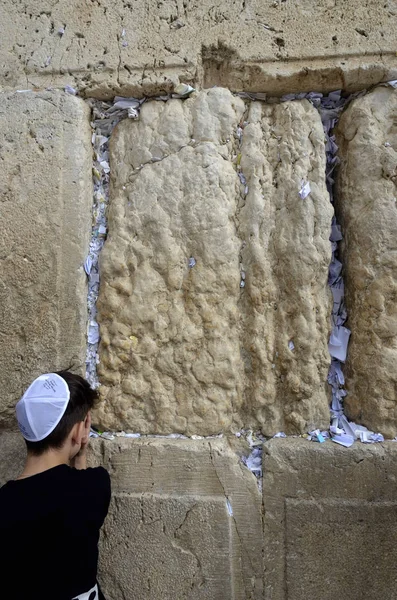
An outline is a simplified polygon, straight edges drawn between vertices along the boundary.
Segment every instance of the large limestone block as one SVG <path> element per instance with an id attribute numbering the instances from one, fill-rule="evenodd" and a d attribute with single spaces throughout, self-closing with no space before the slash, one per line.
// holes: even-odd
<path id="1" fill-rule="evenodd" d="M 236 90 L 267 91 L 278 94 L 293 91 L 360 89 L 397 76 L 395 36 L 397 9 L 395 0 L 377 0 L 340 2 L 336 0 L 251 0 L 247 1 L 205 0 L 198 2 L 139 0 L 132 2 L 116 2 L 112 0 L 53 2 L 46 0 L 27 0 L 22 6 L 12 0 L 3 0 L 0 24 L 0 88 L 7 89 L 32 87 L 43 89 L 49 86 L 75 85 L 86 94 L 110 98 L 116 95 L 150 95 L 169 90 L 180 80 L 207 87 L 217 84 Z"/>
<path id="2" fill-rule="evenodd" d="M 246 274 L 246 285 L 239 304 L 243 316 L 242 341 L 246 380 L 244 416 L 251 415 L 265 434 L 272 435 L 275 429 L 301 433 L 313 427 L 326 427 L 329 421 L 328 394 L 326 382 L 330 361 L 327 345 L 330 323 L 331 304 L 327 281 L 331 252 L 329 233 L 333 210 L 325 184 L 325 157 L 323 128 L 317 112 L 308 101 L 271 105 L 255 102 L 251 104 L 243 139 L 241 165 L 248 182 L 248 194 L 238 213 L 238 234 L 243 241 L 241 253 L 242 266 Z M 305 182 L 310 182 L 311 194 L 303 200 L 297 194 Z"/>
<path id="3" fill-rule="evenodd" d="M 349 416 L 373 430 L 378 430 L 391 437 L 397 435 L 397 314 L 396 310 L 397 278 L 397 126 L 397 90 L 380 86 L 370 94 L 353 102 L 342 116 L 337 130 L 341 164 L 338 180 L 338 212 L 345 238 L 343 246 L 343 260 L 345 272 L 346 300 L 349 316 L 348 325 L 352 332 L 346 367 L 347 387 L 348 393 L 345 404 Z"/>
<path id="4" fill-rule="evenodd" d="M 237 329 L 239 317 L 237 307 L 240 280 L 238 258 L 240 242 L 236 234 L 235 215 L 239 181 L 231 160 L 234 142 L 233 135 L 242 116 L 244 103 L 226 90 L 216 89 L 188 101 L 154 102 L 144 105 L 139 122 L 124 121 L 118 126 L 111 139 L 111 199 L 109 213 L 109 236 L 101 257 L 101 288 L 98 306 L 101 331 L 100 363 L 99 372 L 105 404 L 99 413 L 101 425 L 117 429 L 129 427 L 142 432 L 159 433 L 178 431 L 194 433 L 213 433 L 229 428 L 241 397 L 242 377 Z M 189 269 L 189 257 L 194 257 L 198 264 Z"/>
<path id="5" fill-rule="evenodd" d="M 100 580 L 103 584 L 105 595 L 111 600 L 119 600 L 132 597 L 138 600 L 172 600 L 176 598 L 234 600 L 261 600 L 263 593 L 262 533 L 261 500 L 255 477 L 240 463 L 238 457 L 230 450 L 226 441 L 180 441 L 161 439 L 140 441 L 120 440 L 102 445 L 103 464 L 109 469 L 112 479 L 113 496 L 109 516 L 105 523 L 101 545 Z"/>
<path id="6" fill-rule="evenodd" d="M 296 439 L 270 441 L 264 445 L 264 510 L 265 566 L 265 600 L 305 600 L 311 597 L 319 597 L 329 600 L 348 597 L 354 600 L 361 600 L 375 594 L 385 598 L 394 598 L 397 576 L 395 571 L 397 539 L 395 524 L 397 516 L 397 498 L 395 486 L 397 475 L 397 445 L 391 442 L 372 446 L 356 444 L 347 450 L 331 442 L 320 445 Z"/>
<path id="7" fill-rule="evenodd" d="M 83 264 L 88 245 L 91 224 L 92 184 L 91 176 L 92 154 L 90 139 L 89 111 L 82 100 L 59 92 L 1 94 L 0 109 L 0 160 L 2 167 L 0 187 L 0 321 L 0 384 L 1 390 L 0 425 L 13 423 L 14 406 L 20 395 L 34 377 L 45 371 L 68 367 L 72 363 L 83 371 L 85 355 L 86 307 L 86 288 Z"/>
<path id="8" fill-rule="evenodd" d="M 331 306 L 326 284 L 330 252 L 329 235 L 332 210 L 325 186 L 325 158 L 322 125 L 317 112 L 307 101 L 266 107 L 256 102 L 251 107 L 241 149 L 235 135 L 245 109 L 242 101 L 220 87 L 182 101 L 144 103 L 139 122 L 125 121 L 118 126 L 111 139 L 111 197 L 109 213 L 109 236 L 101 256 L 101 287 L 98 305 L 101 337 L 99 374 L 105 401 L 96 415 L 102 426 L 112 429 L 129 429 L 152 433 L 212 434 L 235 427 L 259 426 L 270 435 L 281 429 L 295 433 L 316 426 L 325 426 L 329 418 L 325 381 L 330 360 L 326 348 Z M 239 160 L 248 181 L 248 196 L 237 175 L 236 164 Z M 309 179 L 313 193 L 303 201 L 299 196 L 300 187 Z M 246 287 L 239 287 L 244 270 Z M 188 268 L 191 256 L 197 264 Z"/>

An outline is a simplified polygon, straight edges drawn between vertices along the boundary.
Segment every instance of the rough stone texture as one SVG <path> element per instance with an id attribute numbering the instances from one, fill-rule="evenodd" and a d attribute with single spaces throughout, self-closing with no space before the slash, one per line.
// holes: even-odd
<path id="1" fill-rule="evenodd" d="M 2 3 L 2 16 L 0 24 L 0 62 L 2 66 L 0 85 L 5 89 L 33 87 L 43 89 L 48 86 L 76 85 L 87 95 L 110 97 L 114 95 L 149 95 L 168 90 L 179 80 L 191 82 L 208 88 L 215 84 L 231 88 L 282 93 L 290 91 L 348 89 L 364 88 L 383 80 L 397 78 L 397 67 L 395 39 L 397 8 L 396 0 L 377 0 L 340 2 L 336 0 L 267 0 L 230 1 L 226 0 L 195 2 L 143 0 L 115 4 L 112 0 L 103 0 L 96 2 L 76 0 L 54 3 L 44 0 L 29 1 L 24 5 L 7 0 Z M 64 35 L 59 34 L 59 28 L 64 28 Z"/>
<path id="2" fill-rule="evenodd" d="M 321 445 L 301 440 L 271 440 L 264 445 L 264 482 L 265 600 L 305 600 L 311 597 L 319 597 L 329 600 L 348 597 L 354 600 L 370 597 L 374 594 L 386 598 L 393 598 L 397 579 L 395 571 L 397 534 L 394 525 L 397 515 L 396 481 L 397 477 L 397 445 L 393 443 L 373 446 L 356 444 L 348 450 L 330 442 Z"/>
<path id="3" fill-rule="evenodd" d="M 329 421 L 328 392 L 325 384 L 330 362 L 327 344 L 331 307 L 327 279 L 331 253 L 329 234 L 333 211 L 324 181 L 325 164 L 324 133 L 318 114 L 308 101 L 269 105 L 257 102 L 251 103 L 243 139 L 241 165 L 247 180 L 249 191 L 245 202 L 238 210 L 238 234 L 242 240 L 241 261 L 246 274 L 246 285 L 239 304 L 243 319 L 241 334 L 246 385 L 242 420 L 247 424 L 247 415 L 253 415 L 264 433 L 271 436 L 279 430 L 302 433 L 315 427 L 326 427 Z M 304 201 L 298 195 L 302 182 L 310 181 L 311 193 Z M 291 340 L 296 348 L 288 348 Z"/>
<path id="4" fill-rule="evenodd" d="M 393 438 L 397 433 L 397 375 L 396 371 L 397 349 L 397 314 L 396 310 L 397 274 L 397 91 L 384 87 L 379 87 L 370 94 L 353 102 L 343 115 L 338 126 L 338 141 L 342 163 L 340 168 L 338 180 L 338 203 L 337 208 L 345 237 L 343 248 L 343 261 L 345 270 L 346 298 L 349 317 L 348 324 L 352 332 L 346 367 L 347 388 L 349 393 L 345 401 L 347 412 L 352 419 Z"/>
<path id="5" fill-rule="evenodd" d="M 101 426 L 112 429 L 127 428 L 147 433 L 182 433 L 207 435 L 245 425 L 259 426 L 270 435 L 281 429 L 300 433 L 308 427 L 325 426 L 329 417 L 325 380 L 330 359 L 326 347 L 331 306 L 326 284 L 330 253 L 329 235 L 332 212 L 324 181 L 325 161 L 323 133 L 318 113 L 307 101 L 268 106 L 252 103 L 240 156 L 235 133 L 244 111 L 243 102 L 220 87 L 183 101 L 144 103 L 139 122 L 124 121 L 118 126 L 111 139 L 111 197 L 109 213 L 109 236 L 101 256 L 101 285 L 98 305 L 101 336 L 99 376 L 105 401 L 96 415 Z M 246 197 L 237 175 L 236 162 L 240 161 L 250 189 Z M 313 193 L 302 201 L 297 192 L 309 177 Z M 246 273 L 245 288 L 240 288 L 241 270 Z M 189 270 L 188 257 L 194 257 L 198 264 Z M 293 339 L 295 351 L 287 346 Z"/>
<path id="6" fill-rule="evenodd" d="M 109 236 L 101 256 L 101 287 L 98 305 L 101 337 L 99 374 L 106 402 L 99 414 L 101 426 L 119 429 L 127 427 L 147 433 L 182 432 L 213 433 L 230 427 L 237 401 L 241 403 L 241 378 L 239 342 L 236 332 L 238 321 L 237 301 L 240 294 L 239 251 L 241 243 L 236 234 L 235 215 L 239 181 L 230 158 L 233 150 L 233 135 L 243 114 L 244 102 L 223 89 L 215 89 L 186 101 L 154 102 L 144 105 L 139 122 L 124 121 L 118 126 L 111 139 L 111 197 L 109 213 Z M 195 257 L 197 264 L 191 269 L 187 268 L 189 257 Z M 161 158 L 160 162 L 151 163 L 151 157 Z"/>
<path id="7" fill-rule="evenodd" d="M 0 105 L 0 156 L 1 170 L 0 195 L 0 229 L 2 233 L 0 243 L 0 382 L 1 394 L 0 426 L 13 423 L 15 403 L 30 381 L 41 372 L 69 366 L 72 362 L 84 372 L 86 322 L 87 318 L 85 274 L 82 266 L 87 249 L 91 223 L 92 189 L 91 171 L 92 165 L 92 152 L 90 140 L 89 112 L 83 101 L 59 92 L 1 94 Z"/>
<path id="8" fill-rule="evenodd" d="M 108 600 L 123 600 L 130 597 L 139 600 L 173 600 L 178 597 L 193 600 L 248 600 L 263 600 L 263 557 L 261 498 L 255 477 L 245 468 L 223 440 L 199 441 L 179 441 L 163 439 L 130 440 L 118 439 L 113 442 L 95 440 L 91 442 L 90 464 L 94 466 L 102 464 L 109 470 L 112 480 L 113 497 L 101 538 L 99 579 Z M 19 434 L 1 433 L 0 438 L 0 486 L 21 472 L 25 453 L 23 440 Z"/>

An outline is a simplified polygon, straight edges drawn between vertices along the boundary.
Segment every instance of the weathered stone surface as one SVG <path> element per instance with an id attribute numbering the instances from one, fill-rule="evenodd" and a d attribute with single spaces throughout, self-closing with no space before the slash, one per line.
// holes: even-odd
<path id="1" fill-rule="evenodd" d="M 88 245 L 91 224 L 92 184 L 91 176 L 92 154 L 90 139 L 89 112 L 83 101 L 59 92 L 1 94 L 0 109 L 0 158 L 2 169 L 0 188 L 1 209 L 0 214 L 0 326 L 0 377 L 1 397 L 0 426 L 13 422 L 15 404 L 25 387 L 41 372 L 69 366 L 72 362 L 83 371 L 85 355 L 86 307 L 86 288 L 83 264 Z"/>
<path id="2" fill-rule="evenodd" d="M 2 431 L 0 434 L 0 451 L 1 455 L 0 466 L 0 486 L 4 485 L 8 480 L 16 478 L 22 471 L 26 455 L 26 445 L 20 433 Z"/>
<path id="3" fill-rule="evenodd" d="M 327 344 L 331 307 L 327 279 L 331 250 L 329 240 L 330 224 L 333 212 L 324 180 L 325 165 L 324 134 L 318 114 L 307 101 L 268 105 L 257 102 L 251 103 L 243 139 L 241 164 L 249 189 L 245 202 L 238 211 L 238 234 L 242 240 L 241 259 L 246 276 L 246 284 L 238 306 L 243 317 L 242 340 L 246 386 L 244 391 L 243 422 L 247 423 L 247 416 L 252 415 L 264 434 L 273 435 L 276 431 L 303 432 L 315 427 L 326 427 L 329 421 L 328 392 L 325 384 L 330 362 Z M 311 194 L 303 200 L 297 195 L 303 182 L 310 181 Z M 294 349 L 288 347 L 292 341 Z"/>
<path id="4" fill-rule="evenodd" d="M 320 445 L 301 440 L 272 440 L 264 445 L 264 478 L 265 600 L 302 600 L 315 596 L 329 600 L 348 597 L 359 600 L 375 593 L 381 597 L 392 598 L 397 581 L 394 565 L 397 559 L 395 522 L 397 515 L 397 502 L 395 488 L 397 476 L 397 445 L 390 443 L 373 446 L 356 444 L 348 450 L 330 442 Z"/>
<path id="5" fill-rule="evenodd" d="M 343 260 L 345 272 L 346 300 L 349 316 L 348 325 L 352 332 L 346 367 L 347 388 L 349 393 L 345 401 L 347 412 L 352 419 L 393 438 L 397 433 L 397 319 L 396 304 L 397 282 L 397 243 L 396 239 L 397 223 L 397 91 L 384 87 L 379 87 L 368 95 L 353 102 L 342 116 L 338 128 L 341 164 L 338 180 L 337 208 L 345 237 L 343 247 Z"/>
<path id="6" fill-rule="evenodd" d="M 112 0 L 97 2 L 82 2 L 78 0 L 54 3 L 44 0 L 29 1 L 22 6 L 10 0 L 2 2 L 2 17 L 0 23 L 0 61 L 3 67 L 0 82 L 4 89 L 75 85 L 88 95 L 111 97 L 115 95 L 153 94 L 170 90 L 175 82 L 182 79 L 208 88 L 215 84 L 235 89 L 269 91 L 273 94 L 291 91 L 302 91 L 364 88 L 383 80 L 397 77 L 397 63 L 395 53 L 395 38 L 397 7 L 395 0 L 380 0 L 339 2 L 335 0 L 305 0 L 232 2 L 228 0 L 188 2 L 145 0 L 115 4 Z"/>
<path id="7" fill-rule="evenodd" d="M 103 443 L 104 463 L 111 473 L 114 496 L 102 538 L 100 572 L 105 594 L 113 600 L 129 597 L 148 600 L 161 598 L 165 600 L 186 597 L 193 599 L 263 599 L 263 585 L 261 499 L 255 478 L 238 461 L 224 441 L 195 441 L 151 440 L 141 441 L 120 440 L 109 444 Z"/>
<path id="8" fill-rule="evenodd" d="M 186 101 L 154 102 L 144 105 L 138 122 L 125 121 L 118 126 L 111 139 L 111 199 L 109 213 L 109 236 L 101 256 L 101 286 L 98 304 L 101 338 L 99 374 L 106 403 L 99 413 L 100 423 L 107 427 L 119 429 L 128 427 L 142 432 L 161 433 L 168 432 L 213 433 L 229 428 L 241 397 L 241 378 L 237 302 L 240 294 L 239 251 L 241 243 L 236 234 L 235 215 L 239 181 L 231 160 L 234 144 L 233 135 L 243 114 L 244 102 L 223 89 L 215 89 Z M 189 270 L 189 257 L 195 257 L 197 264 Z M 151 164 L 152 157 L 162 160 Z"/>
<path id="9" fill-rule="evenodd" d="M 328 420 L 328 403 L 325 384 L 329 358 L 326 348 L 330 309 L 326 280 L 330 254 L 329 234 L 332 210 L 325 186 L 325 158 L 322 125 L 317 112 L 307 101 L 268 106 L 252 103 L 240 153 L 235 135 L 244 110 L 243 102 L 220 87 L 183 101 L 144 103 L 139 122 L 124 121 L 118 126 L 111 140 L 111 198 L 109 214 L 109 236 L 101 256 L 101 287 L 98 305 L 101 337 L 99 373 L 105 402 L 96 415 L 103 428 L 130 429 L 150 433 L 212 434 L 235 427 L 259 425 L 267 435 L 282 429 L 298 433 L 312 426 L 325 426 Z M 237 176 L 236 164 L 239 160 L 249 183 L 247 196 Z M 297 192 L 309 177 L 313 193 L 302 201 Z M 196 266 L 188 268 L 189 257 L 195 257 Z M 240 288 L 242 270 L 246 276 L 244 288 Z M 288 349 L 290 340 L 296 345 L 294 350 Z"/>

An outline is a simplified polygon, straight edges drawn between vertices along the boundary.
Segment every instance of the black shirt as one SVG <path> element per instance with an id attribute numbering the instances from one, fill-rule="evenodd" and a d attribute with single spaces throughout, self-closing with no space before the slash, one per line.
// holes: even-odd
<path id="1" fill-rule="evenodd" d="M 76 470 L 64 464 L 24 479 L 7 482 L 0 490 L 1 591 L 1 597 L 5 600 L 70 600 L 90 590 L 96 585 L 97 572 L 99 531 L 107 514 L 111 492 L 109 475 L 103 467 Z"/>

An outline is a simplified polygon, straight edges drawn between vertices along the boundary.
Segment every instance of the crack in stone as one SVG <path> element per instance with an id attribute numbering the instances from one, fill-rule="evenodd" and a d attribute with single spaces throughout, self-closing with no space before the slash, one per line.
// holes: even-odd
<path id="1" fill-rule="evenodd" d="M 255 571 L 251 556 L 249 551 L 241 537 L 236 519 L 234 513 L 228 516 L 232 519 L 234 524 L 234 528 L 239 541 L 241 547 L 249 561 L 251 569 L 251 573 L 255 573 Z M 225 498 L 231 505 L 229 497 L 223 484 L 220 478 L 217 467 L 215 463 L 211 442 L 208 442 L 210 458 L 210 460 L 214 468 L 215 473 L 222 490 L 224 494 Z M 247 594 L 246 582 L 243 572 L 242 575 L 242 580 L 244 588 L 245 594 Z M 246 595 L 247 599 L 249 597 Z M 255 589 L 255 582 L 254 587 Z"/>

